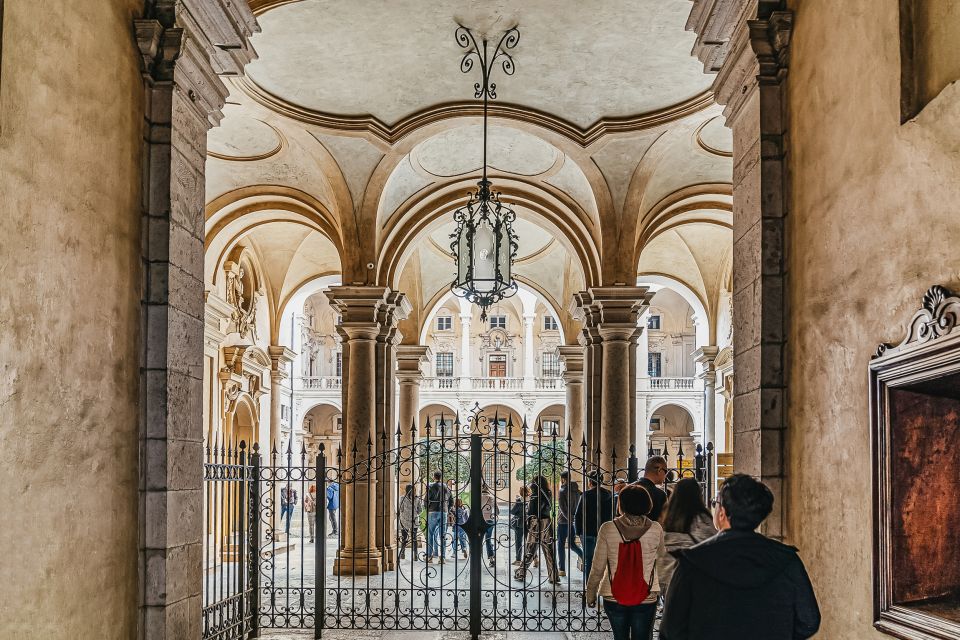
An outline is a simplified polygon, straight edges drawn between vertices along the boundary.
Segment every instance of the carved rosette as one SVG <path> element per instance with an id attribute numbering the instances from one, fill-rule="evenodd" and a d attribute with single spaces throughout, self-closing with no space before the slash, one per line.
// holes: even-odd
<path id="1" fill-rule="evenodd" d="M 879 345 L 873 357 L 877 358 L 897 352 L 944 337 L 956 329 L 960 320 L 960 298 L 945 287 L 940 285 L 934 285 L 924 294 L 921 308 L 916 312 L 908 324 L 905 338 L 897 345 L 883 343 Z"/>

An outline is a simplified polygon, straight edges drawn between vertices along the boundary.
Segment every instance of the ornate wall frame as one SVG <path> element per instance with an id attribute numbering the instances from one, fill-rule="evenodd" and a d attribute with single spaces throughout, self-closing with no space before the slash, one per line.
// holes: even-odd
<path id="1" fill-rule="evenodd" d="M 908 452 L 906 447 L 897 447 L 896 442 L 903 443 L 908 421 L 897 414 L 898 395 L 929 399 L 939 412 L 940 402 L 947 406 L 960 404 L 960 307 L 960 298 L 942 286 L 932 286 L 924 296 L 922 306 L 908 322 L 906 338 L 897 345 L 881 344 L 869 365 L 871 438 L 873 476 L 873 564 L 874 626 L 881 631 L 906 640 L 960 640 L 960 608 L 951 601 L 942 609 L 951 611 L 946 617 L 924 602 L 896 597 L 905 592 L 903 569 L 917 553 L 912 544 L 915 539 L 923 543 L 922 537 L 911 538 L 906 534 L 917 525 L 905 525 L 909 513 L 897 496 L 906 494 L 905 483 L 929 472 L 949 486 L 960 478 L 960 466 L 954 449 L 945 469 L 928 463 L 920 473 L 907 478 L 903 477 L 903 459 L 910 458 L 915 465 L 924 447 Z M 929 414 L 914 414 L 910 433 L 926 431 L 928 438 L 944 437 L 941 431 L 927 428 Z M 960 532 L 953 532 L 942 547 L 960 546 Z M 958 495 L 941 494 L 957 503 Z M 957 518 L 954 506 L 950 518 Z M 932 526 L 930 536 L 938 535 Z"/>

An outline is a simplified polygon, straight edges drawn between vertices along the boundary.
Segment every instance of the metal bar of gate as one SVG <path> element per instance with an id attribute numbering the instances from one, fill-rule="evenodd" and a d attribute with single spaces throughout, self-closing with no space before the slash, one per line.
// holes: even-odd
<path id="1" fill-rule="evenodd" d="M 469 596 L 469 628 L 472 640 L 478 640 L 481 629 L 481 618 L 480 614 L 481 604 L 481 552 L 482 540 L 486 527 L 486 523 L 482 513 L 481 499 L 482 465 L 482 447 L 481 436 L 477 433 L 473 433 L 470 439 L 471 449 L 470 476 L 471 490 L 470 519 L 474 525 L 470 527 L 469 548 L 470 589 Z"/>
<path id="2" fill-rule="evenodd" d="M 249 638 L 255 638 L 259 636 L 260 591 L 259 544 L 261 534 L 260 527 L 261 519 L 260 504 L 261 496 L 260 491 L 261 457 L 258 444 L 254 443 L 251 459 L 251 486 L 250 497 L 251 531 L 249 539 L 249 566 L 251 590 L 250 607 L 252 612 L 251 627 Z"/>
<path id="3" fill-rule="evenodd" d="M 322 636 L 325 607 L 325 558 L 326 536 L 325 526 L 326 518 L 322 516 L 326 510 L 326 464 L 324 446 L 321 442 L 316 460 L 316 479 L 317 495 L 313 517 L 315 518 L 315 528 L 317 535 L 315 539 L 315 592 L 314 639 L 319 640 Z"/>

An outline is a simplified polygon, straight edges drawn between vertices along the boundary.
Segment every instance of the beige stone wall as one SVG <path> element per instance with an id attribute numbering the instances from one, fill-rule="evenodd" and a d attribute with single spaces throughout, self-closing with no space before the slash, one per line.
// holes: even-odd
<path id="1" fill-rule="evenodd" d="M 960 284 L 960 227 L 956 206 L 960 198 L 960 147 L 955 136 L 960 123 L 960 86 L 948 86 L 915 120 L 900 126 L 898 0 L 792 1 L 796 15 L 789 80 L 792 192 L 788 229 L 788 328 L 790 393 L 787 419 L 788 541 L 801 547 L 824 611 L 820 637 L 835 640 L 887 637 L 872 631 L 871 576 L 871 499 L 866 366 L 879 341 L 900 340 L 902 326 L 919 305 L 922 294 L 932 283 Z M 960 24 L 954 23 L 954 42 L 960 35 Z"/>
<path id="2" fill-rule="evenodd" d="M 5 523 L 0 529 L 3 575 L 0 585 L 0 637 L 7 639 L 131 638 L 136 636 L 137 590 L 137 401 L 139 298 L 139 205 L 142 87 L 131 23 L 140 1 L 126 0 L 50 4 L 16 0 L 5 3 L 0 116 L 0 375 L 0 505 Z"/>

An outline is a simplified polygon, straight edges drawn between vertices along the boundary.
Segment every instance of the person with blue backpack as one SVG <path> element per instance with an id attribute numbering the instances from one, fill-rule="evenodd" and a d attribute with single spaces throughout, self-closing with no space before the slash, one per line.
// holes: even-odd
<path id="1" fill-rule="evenodd" d="M 453 524 L 454 528 L 453 549 L 453 555 L 455 559 L 459 547 L 462 552 L 464 559 L 468 558 L 468 539 L 466 531 L 463 528 L 469 518 L 469 511 L 460 498 L 456 498 L 453 513 Z"/>
<path id="2" fill-rule="evenodd" d="M 596 606 L 598 596 L 602 598 L 604 610 L 611 624 L 614 640 L 650 640 L 652 634 L 659 594 L 659 581 L 656 574 L 656 561 L 664 546 L 664 534 L 660 525 L 647 517 L 654 503 L 646 489 L 638 485 L 628 485 L 619 492 L 618 502 L 621 515 L 601 525 L 597 534 L 596 546 L 585 591 L 588 607 Z"/>
<path id="3" fill-rule="evenodd" d="M 326 509 L 331 529 L 331 532 L 327 535 L 330 537 L 337 537 L 339 533 L 337 512 L 339 509 L 339 484 L 336 482 L 330 482 L 326 488 Z"/>

